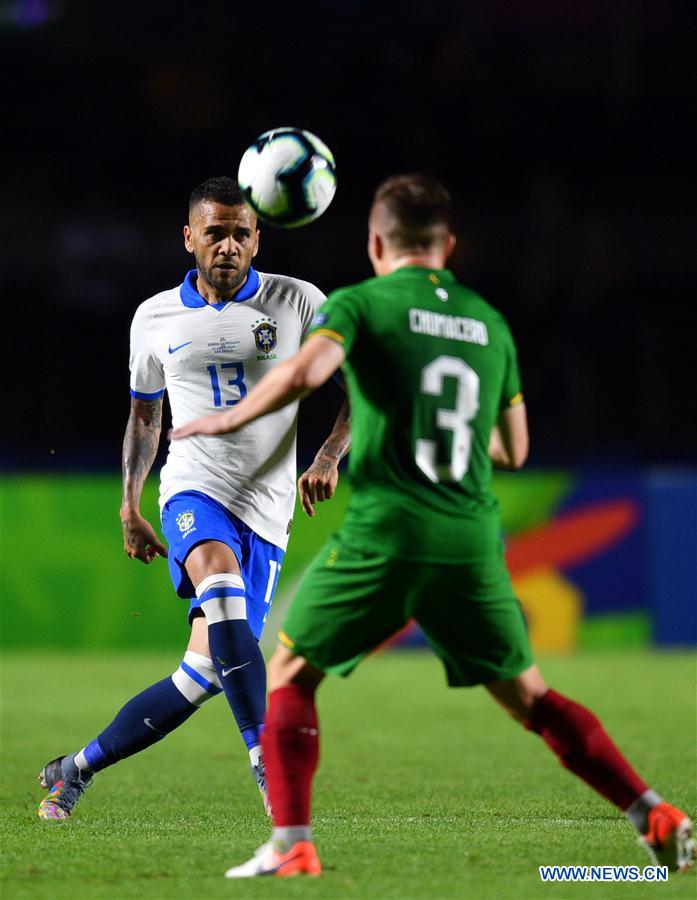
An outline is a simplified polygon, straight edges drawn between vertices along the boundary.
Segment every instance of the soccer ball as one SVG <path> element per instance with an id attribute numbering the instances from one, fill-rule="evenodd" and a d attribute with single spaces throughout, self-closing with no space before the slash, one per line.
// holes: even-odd
<path id="1" fill-rule="evenodd" d="M 330 205 L 336 189 L 335 160 L 329 148 L 315 135 L 307 131 L 290 127 L 280 127 L 261 134 L 245 152 L 240 162 L 237 179 L 247 203 L 262 220 L 274 225 L 287 228 L 302 226 L 317 219 Z"/>

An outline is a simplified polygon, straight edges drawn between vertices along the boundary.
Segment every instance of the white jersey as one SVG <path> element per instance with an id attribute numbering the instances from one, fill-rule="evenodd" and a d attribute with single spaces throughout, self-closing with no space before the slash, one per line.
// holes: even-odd
<path id="1" fill-rule="evenodd" d="M 234 406 L 275 364 L 295 354 L 308 332 L 317 307 L 326 299 L 314 285 L 286 276 L 259 273 L 251 268 L 246 283 L 232 300 L 213 305 L 206 303 L 196 289 L 197 270 L 188 272 L 183 284 L 144 301 L 136 311 L 131 328 L 130 383 L 132 397 L 153 401 L 168 392 L 174 428 L 192 419 Z M 203 492 L 228 508 L 260 536 L 285 550 L 295 502 L 297 401 L 244 427 L 239 433 L 217 436 L 195 436 L 173 441 L 161 472 L 160 507 L 175 493 L 191 490 Z"/>

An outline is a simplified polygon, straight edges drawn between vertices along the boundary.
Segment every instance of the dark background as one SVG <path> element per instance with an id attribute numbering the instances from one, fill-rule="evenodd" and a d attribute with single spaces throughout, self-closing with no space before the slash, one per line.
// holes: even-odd
<path id="1" fill-rule="evenodd" d="M 274 126 L 295 125 L 315 132 L 333 149 L 340 183 L 332 207 L 318 222 L 294 232 L 263 228 L 258 268 L 311 280 L 325 291 L 371 274 L 365 252 L 367 210 L 375 187 L 387 174 L 414 169 L 435 173 L 449 186 L 457 202 L 459 243 L 451 268 L 508 316 L 518 343 L 532 431 L 531 463 L 668 462 L 695 460 L 697 444 L 692 316 L 697 278 L 695 162 L 695 7 L 692 3 L 513 0 L 400 3 L 354 0 L 295 3 L 97 3 L 84 0 L 0 0 L 0 31 L 4 101 L 2 219 L 3 385 L 5 464 L 50 469 L 80 464 L 117 466 L 128 405 L 128 327 L 138 302 L 179 282 L 191 262 L 180 243 L 189 192 L 209 175 L 235 174 L 240 155 L 257 134 Z M 324 406 L 338 405 L 333 385 L 304 405 L 301 453 L 305 459 L 327 428 Z"/>

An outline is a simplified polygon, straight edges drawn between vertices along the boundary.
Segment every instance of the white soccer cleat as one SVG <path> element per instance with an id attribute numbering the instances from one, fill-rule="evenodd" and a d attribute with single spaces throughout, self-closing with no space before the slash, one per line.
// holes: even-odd
<path id="1" fill-rule="evenodd" d="M 322 870 L 315 846 L 311 841 L 298 841 L 286 853 L 280 853 L 274 850 L 272 842 L 268 842 L 257 849 L 253 857 L 246 862 L 239 866 L 231 868 L 225 872 L 225 877 L 231 879 L 264 876 L 289 877 L 302 874 L 313 876 L 319 876 Z"/>

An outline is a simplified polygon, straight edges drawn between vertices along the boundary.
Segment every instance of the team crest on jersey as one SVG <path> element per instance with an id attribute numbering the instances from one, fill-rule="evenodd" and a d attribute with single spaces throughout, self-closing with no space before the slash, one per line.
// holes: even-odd
<path id="1" fill-rule="evenodd" d="M 252 327 L 253 332 L 257 349 L 263 353 L 268 354 L 277 346 L 277 322 L 270 320 L 257 320 Z"/>
<path id="2" fill-rule="evenodd" d="M 176 517 L 176 522 L 179 529 L 183 536 L 187 536 L 194 529 L 195 519 L 193 511 L 189 510 L 181 513 Z"/>

